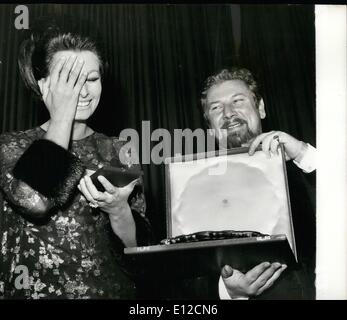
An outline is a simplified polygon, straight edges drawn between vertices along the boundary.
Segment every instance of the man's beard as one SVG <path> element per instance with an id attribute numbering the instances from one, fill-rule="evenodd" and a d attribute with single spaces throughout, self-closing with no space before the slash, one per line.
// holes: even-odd
<path id="1" fill-rule="evenodd" d="M 233 148 L 240 147 L 244 145 L 249 143 L 256 135 L 253 134 L 247 127 L 244 133 L 243 131 L 242 133 L 238 131 L 236 132 L 228 132 L 227 141 L 227 147 L 228 149 Z"/>
<path id="2" fill-rule="evenodd" d="M 238 118 L 234 118 L 232 122 L 228 120 L 224 123 L 221 129 L 227 130 L 227 141 L 219 141 L 219 146 L 225 146 L 225 143 L 228 149 L 233 148 L 241 147 L 241 146 L 249 144 L 251 140 L 257 136 L 257 133 L 254 133 L 249 129 L 248 124 L 245 120 Z M 228 129 L 228 128 L 231 123 L 238 123 L 241 125 L 236 130 Z M 223 140 L 225 140 L 224 137 Z"/>

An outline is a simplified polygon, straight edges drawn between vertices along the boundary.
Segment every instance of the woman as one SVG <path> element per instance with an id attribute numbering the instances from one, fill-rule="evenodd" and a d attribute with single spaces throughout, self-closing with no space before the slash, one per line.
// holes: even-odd
<path id="1" fill-rule="evenodd" d="M 120 153 L 125 142 L 97 133 L 86 124 L 98 105 L 102 89 L 104 62 L 95 41 L 88 37 L 65 31 L 51 24 L 41 35 L 33 32 L 29 40 L 24 41 L 20 49 L 19 64 L 22 77 L 30 89 L 42 99 L 49 112 L 50 120 L 38 127 L 22 132 L 7 133 L 0 136 L 0 227 L 1 247 L 0 270 L 0 296 L 15 298 L 135 298 L 135 285 L 132 276 L 136 276 L 136 267 L 122 255 L 124 246 L 148 245 L 150 232 L 145 215 L 145 203 L 142 189 L 137 180 L 122 188 L 116 188 L 104 176 L 97 177 L 106 191 L 99 192 L 86 173 L 108 164 L 131 169 L 135 167 L 130 161 L 123 163 Z"/>

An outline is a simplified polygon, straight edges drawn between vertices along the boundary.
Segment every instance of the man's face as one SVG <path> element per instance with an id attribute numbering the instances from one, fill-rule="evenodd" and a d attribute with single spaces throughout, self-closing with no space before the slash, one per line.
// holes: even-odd
<path id="1" fill-rule="evenodd" d="M 256 102 L 254 94 L 242 80 L 229 80 L 213 86 L 207 91 L 207 101 L 205 113 L 207 119 L 210 125 L 211 129 L 215 129 L 215 135 L 221 146 L 227 145 L 228 148 L 233 148 L 248 144 L 250 140 L 261 133 L 261 118 L 265 117 L 264 109 L 259 112 Z"/>

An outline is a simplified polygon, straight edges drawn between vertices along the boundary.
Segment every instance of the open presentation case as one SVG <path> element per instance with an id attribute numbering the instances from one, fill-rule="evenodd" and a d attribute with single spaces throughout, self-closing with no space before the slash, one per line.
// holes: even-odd
<path id="1" fill-rule="evenodd" d="M 290 267 L 296 264 L 297 258 L 283 146 L 281 144 L 277 154 L 269 158 L 264 152 L 257 150 L 253 156 L 247 155 L 248 148 L 231 149 L 224 152 L 201 153 L 188 156 L 168 158 L 165 165 L 166 195 L 167 239 L 204 231 L 222 231 L 226 230 L 259 232 L 261 235 L 243 238 L 212 240 L 162 244 L 144 247 L 126 248 L 124 252 L 144 264 L 151 264 L 151 268 L 154 272 L 183 274 L 185 276 L 196 276 L 211 272 L 219 272 L 226 263 L 241 271 L 246 271 L 264 261 L 285 263 Z"/>

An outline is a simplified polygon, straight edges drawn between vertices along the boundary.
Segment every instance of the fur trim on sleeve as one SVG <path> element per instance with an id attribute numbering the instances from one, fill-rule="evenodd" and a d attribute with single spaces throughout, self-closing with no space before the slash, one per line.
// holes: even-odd
<path id="1" fill-rule="evenodd" d="M 46 139 L 41 139 L 33 142 L 30 146 L 19 159 L 15 166 L 13 171 L 14 177 L 23 181 L 39 192 L 43 195 L 51 199 L 56 206 L 62 206 L 67 203 L 74 192 L 76 187 L 84 172 L 84 168 L 82 162 L 74 155 L 60 146 Z"/>

